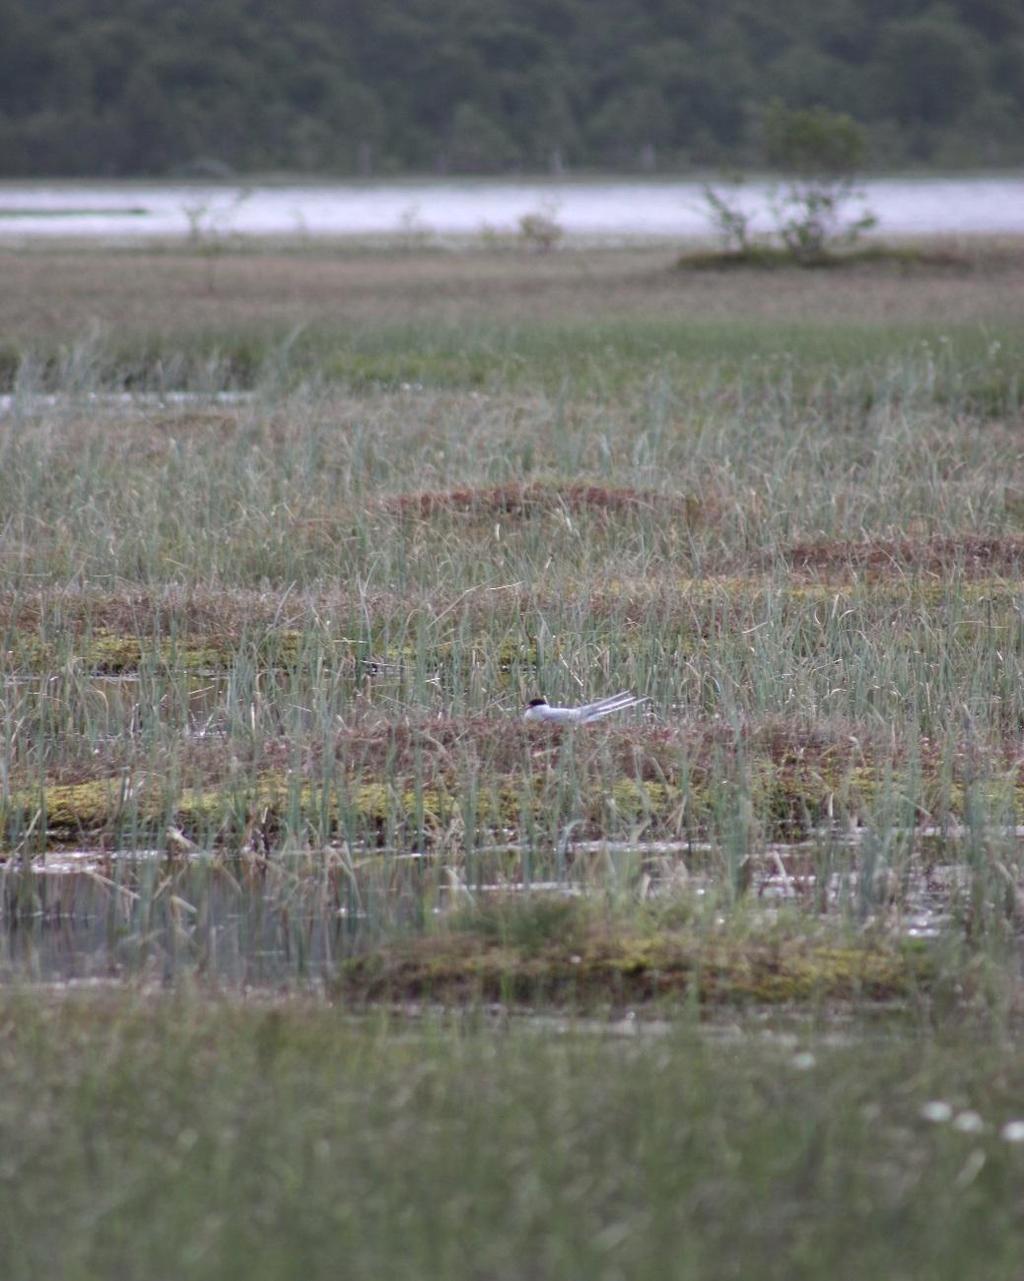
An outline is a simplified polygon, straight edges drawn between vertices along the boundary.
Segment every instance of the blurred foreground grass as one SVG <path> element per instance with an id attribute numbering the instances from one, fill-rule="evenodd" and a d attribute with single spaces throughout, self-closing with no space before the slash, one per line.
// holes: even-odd
<path id="1" fill-rule="evenodd" d="M 17 992 L 0 997 L 0 1145 L 5 1191 L 0 1204 L 0 1268 L 8 1281 L 54 1276 L 71 1281 L 145 1276 L 150 1281 L 258 1281 L 285 1276 L 520 1281 L 574 1277 L 654 1279 L 703 1277 L 960 1279 L 1011 1280 L 1019 1276 L 1024 1078 L 1016 1046 L 988 1025 L 956 1035 L 905 1025 L 745 1024 L 702 1031 L 691 1025 L 490 1022 L 486 1017 L 352 1020 L 320 1004 L 213 1001 L 129 991 L 41 997 Z"/>

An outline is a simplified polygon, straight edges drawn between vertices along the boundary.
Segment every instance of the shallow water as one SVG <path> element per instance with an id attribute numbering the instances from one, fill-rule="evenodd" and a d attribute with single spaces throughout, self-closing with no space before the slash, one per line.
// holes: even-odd
<path id="1" fill-rule="evenodd" d="M 247 877 L 244 869 L 206 860 L 172 870 L 160 852 L 127 858 L 63 855 L 56 863 L 27 871 L 10 865 L 0 870 L 0 902 L 5 910 L 0 932 L 0 980 L 63 981 L 145 977 L 161 981 L 192 972 L 215 983 L 242 986 L 314 981 L 332 971 L 340 956 L 351 954 L 362 926 L 358 908 L 346 905 L 343 894 L 326 899 L 313 888 L 281 877 Z"/>
<path id="2" fill-rule="evenodd" d="M 712 230 L 699 182 L 667 180 L 474 180 L 319 183 L 245 187 L 165 183 L 8 183 L 0 185 L 0 237 L 21 239 L 71 236 L 128 239 L 193 237 L 199 245 L 227 236 L 388 237 L 420 242 L 435 237 L 474 237 L 516 234 L 520 217 L 532 213 L 550 213 L 570 237 L 594 240 L 708 236 Z M 890 235 L 1024 234 L 1024 178 L 997 176 L 869 180 L 864 185 L 867 206 L 879 217 L 878 233 Z M 771 195 L 768 183 L 750 182 L 737 203 L 748 211 L 766 209 Z M 763 212 L 750 224 L 755 232 L 767 229 Z"/>
<path id="3" fill-rule="evenodd" d="M 198 850 L 169 857 L 163 849 L 120 851 L 66 850 L 22 862 L 17 856 L 0 866 L 0 980 L 75 981 L 140 976 L 162 981 L 187 972 L 230 986 L 262 986 L 320 981 L 331 976 L 340 960 L 388 935 L 422 930 L 425 920 L 462 904 L 496 896 L 533 894 L 606 895 L 612 881 L 647 899 L 692 896 L 695 907 L 722 886 L 703 849 L 689 844 L 660 842 L 649 846 L 613 843 L 576 850 L 579 875 L 565 881 L 521 881 L 489 873 L 469 881 L 437 867 L 433 856 L 385 850 L 325 853 L 322 859 L 282 854 L 268 861 L 246 853 L 230 856 Z M 746 899 L 751 914 L 773 921 L 783 906 L 808 912 L 809 919 L 852 913 L 864 919 L 863 892 L 854 856 L 847 848 L 843 870 L 815 873 L 811 842 L 774 845 L 752 857 Z M 897 903 L 869 886 L 870 912 L 903 938 L 936 939 L 943 933 L 970 892 L 970 869 L 955 859 L 957 847 L 937 840 L 904 870 Z M 586 853 L 600 852 L 610 865 L 619 863 L 624 876 L 596 884 Z M 510 847 L 479 851 L 481 868 Z"/>

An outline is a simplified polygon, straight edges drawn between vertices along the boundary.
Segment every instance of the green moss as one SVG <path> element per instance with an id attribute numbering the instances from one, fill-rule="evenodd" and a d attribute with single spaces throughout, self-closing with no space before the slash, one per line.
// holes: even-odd
<path id="1" fill-rule="evenodd" d="M 862 809 L 859 796 L 844 786 L 844 774 L 828 756 L 803 759 L 788 756 L 777 762 L 763 760 L 756 762 L 752 787 L 755 811 L 769 832 L 775 836 L 798 835 L 829 821 L 851 821 L 859 817 Z"/>
<path id="2" fill-rule="evenodd" d="M 663 814 L 670 790 L 660 783 L 639 781 L 629 778 L 623 778 L 614 782 L 608 795 L 607 803 L 614 812 L 623 817 L 637 817 Z"/>
<path id="3" fill-rule="evenodd" d="M 96 629 L 62 638 L 58 644 L 36 634 L 21 636 L 15 633 L 10 642 L 10 650 L 17 669 L 27 672 L 48 673 L 72 663 L 84 672 L 105 675 L 131 675 L 147 665 L 182 671 L 227 671 L 238 659 L 241 642 L 233 636 L 204 636 L 155 639 L 105 628 Z M 292 631 L 270 632 L 256 645 L 254 656 L 258 665 L 274 667 L 291 665 L 301 656 L 303 641 L 302 633 Z"/>
<path id="4" fill-rule="evenodd" d="M 72 785 L 46 787 L 35 801 L 26 799 L 23 803 L 26 809 L 41 811 L 41 827 L 49 834 L 58 837 L 70 837 L 82 832 L 94 832 L 110 824 L 123 814 L 128 806 L 137 804 L 139 799 L 124 778 L 117 777 Z"/>
<path id="5" fill-rule="evenodd" d="M 104 673 L 119 673 L 138 670 L 142 660 L 142 647 L 137 637 L 110 633 L 105 630 L 97 630 L 82 647 L 82 653 L 78 656 L 83 664 L 91 670 Z"/>
<path id="6" fill-rule="evenodd" d="M 860 997 L 887 999 L 905 996 L 918 987 L 927 967 L 917 963 L 920 959 L 892 948 L 841 946 L 818 946 L 807 949 L 793 944 L 777 954 L 769 952 L 753 958 L 750 965 L 727 975 L 730 989 L 737 995 L 746 994 L 757 1001 L 770 1003 Z"/>
<path id="7" fill-rule="evenodd" d="M 481 1000 L 583 1005 L 695 998 L 702 1003 L 803 1003 L 827 1000 L 889 1000 L 905 998 L 927 988 L 934 969 L 929 956 L 913 949 L 875 942 L 822 944 L 796 938 L 779 943 L 772 940 L 726 939 L 679 932 L 637 935 L 625 930 L 586 934 L 579 912 L 562 902 L 538 924 L 538 903 L 521 908 L 526 919 L 517 930 L 515 906 L 475 921 L 461 921 L 455 931 L 436 938 L 402 942 L 345 963 L 339 976 L 339 988 L 349 999 L 364 1002 L 424 999 L 453 1003 Z"/>
<path id="8" fill-rule="evenodd" d="M 464 830 L 467 845 L 479 839 L 522 840 L 529 833 L 550 833 L 571 823 L 578 839 L 626 839 L 641 826 L 647 836 L 674 838 L 684 835 L 736 836 L 739 827 L 756 839 L 798 839 L 825 825 L 875 821 L 877 815 L 898 812 L 900 822 L 968 818 L 970 810 L 1013 822 L 1024 815 L 1024 779 L 1017 770 L 967 783 L 940 761 L 910 769 L 884 761 L 852 764 L 826 752 L 823 756 L 753 755 L 739 763 L 719 762 L 692 768 L 683 783 L 667 773 L 663 783 L 619 775 L 582 778 L 573 787 L 542 772 L 462 779 L 453 771 L 419 785 L 400 775 L 388 780 L 345 777 L 315 781 L 272 771 L 202 787 L 168 789 L 155 780 L 115 776 L 73 785 L 15 786 L 0 807 L 0 821 L 13 844 L 31 827 L 36 842 L 80 842 L 101 830 L 114 840 L 159 835 L 164 824 L 174 823 L 195 840 L 230 842 L 237 833 L 258 822 L 268 839 L 286 824 L 294 835 L 297 822 L 308 826 L 318 841 L 341 831 L 352 841 L 418 846 Z"/>

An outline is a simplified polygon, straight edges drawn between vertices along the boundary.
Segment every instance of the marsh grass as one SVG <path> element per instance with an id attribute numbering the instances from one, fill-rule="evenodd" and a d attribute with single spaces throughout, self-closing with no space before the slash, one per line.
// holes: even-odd
<path id="1" fill-rule="evenodd" d="M 0 437 L 0 729 L 0 803 L 7 851 L 25 864 L 63 846 L 115 852 L 201 847 L 245 879 L 255 864 L 305 899 L 301 917 L 327 937 L 332 917 L 425 923 L 451 893 L 540 881 L 634 895 L 681 874 L 711 875 L 726 916 L 764 885 L 770 843 L 812 841 L 814 853 L 783 858 L 784 875 L 817 881 L 810 898 L 856 924 L 905 907 L 926 863 L 916 832 L 930 828 L 969 846 L 970 908 L 956 903 L 955 928 L 1004 948 L 1015 929 L 1020 857 L 1011 830 L 1024 819 L 1021 544 L 1024 478 L 1019 441 L 1021 342 L 1017 257 L 901 276 L 874 262 L 829 284 L 784 273 L 767 293 L 756 273 L 678 273 L 653 253 L 514 257 L 224 256 L 214 296 L 191 259 L 142 255 L 123 273 L 100 254 L 11 260 L 12 286 L 1 306 L 14 390 Z M 536 691 L 569 701 L 629 686 L 651 700 L 632 720 L 576 736 L 521 724 L 516 711 Z M 655 869 L 647 856 L 576 854 L 594 839 L 620 851 L 671 840 L 686 852 Z M 105 401 L 123 387 L 194 391 L 188 401 Z M 181 897 L 199 916 L 211 896 L 201 881 Z M 253 391 L 243 402 L 217 399 L 230 386 Z M 128 935 L 147 936 L 141 906 Z M 159 319 L 146 310 L 164 289 Z"/>
<path id="2" fill-rule="evenodd" d="M 277 387 L 329 380 L 363 391 L 419 383 L 431 387 L 558 391 L 568 380 L 578 395 L 633 387 L 659 365 L 688 386 L 751 375 L 750 358 L 781 360 L 813 372 L 851 371 L 870 365 L 869 387 L 893 355 L 902 361 L 920 343 L 953 342 L 963 359 L 984 356 L 992 326 L 1020 341 L 1019 284 L 1023 266 L 1018 245 L 935 246 L 931 257 L 953 256 L 969 265 L 963 276 L 933 265 L 908 278 L 883 263 L 824 279 L 798 270 L 775 273 L 769 288 L 757 270 L 678 273 L 662 250 L 572 252 L 547 255 L 460 254 L 354 255 L 350 252 L 226 254 L 218 263 L 219 290 L 208 289 L 208 262 L 200 255 L 88 251 L 4 254 L 5 289 L 0 304 L 0 344 L 7 383 L 24 389 L 96 386 L 214 391 L 227 386 Z"/>

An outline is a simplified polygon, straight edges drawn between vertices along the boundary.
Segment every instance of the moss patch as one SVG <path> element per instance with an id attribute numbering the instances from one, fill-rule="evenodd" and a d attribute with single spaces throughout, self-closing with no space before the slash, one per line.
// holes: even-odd
<path id="1" fill-rule="evenodd" d="M 513 766 L 484 778 L 451 767 L 420 780 L 398 771 L 308 777 L 282 769 L 265 769 L 234 777 L 229 759 L 201 786 L 187 786 L 146 774 L 113 774 L 80 782 L 14 783 L 0 803 L 0 829 L 9 848 L 21 847 L 30 836 L 33 847 L 118 843 L 125 846 L 159 839 L 167 823 L 206 845 L 230 845 L 258 828 L 267 849 L 282 830 L 314 843 L 340 836 L 357 845 L 425 849 L 449 838 L 471 846 L 475 840 L 530 841 L 554 846 L 569 823 L 575 840 L 611 840 L 714 838 L 743 829 L 753 839 L 799 840 L 824 827 L 855 827 L 898 812 L 901 822 L 963 821 L 977 812 L 996 815 L 1001 822 L 1024 821 L 1024 770 L 1016 761 L 979 779 L 964 776 L 970 762 L 865 760 L 856 763 L 826 745 L 819 751 L 772 750 L 765 744 L 743 760 L 723 756 L 690 762 L 684 776 L 667 761 L 659 782 L 605 768 L 606 761 L 580 759 L 571 775 L 544 760 L 529 773 Z"/>
<path id="2" fill-rule="evenodd" d="M 301 653 L 302 635 L 294 631 L 270 632 L 249 640 L 234 634 L 211 634 L 175 637 L 154 637 L 102 628 L 90 630 L 73 631 L 56 639 L 36 633 L 15 632 L 8 638 L 8 657 L 13 666 L 24 673 L 50 674 L 55 671 L 73 669 L 95 675 L 130 675 L 148 667 L 191 672 L 228 671 L 243 653 L 261 667 L 280 667 L 294 663 Z"/>
<path id="3" fill-rule="evenodd" d="M 531 931 L 457 930 L 435 937 L 397 943 L 344 963 L 338 977 L 338 992 L 356 1003 L 426 1000 L 454 1004 L 493 1002 L 585 1006 L 690 999 L 703 1003 L 801 1003 L 840 1000 L 885 1001 L 908 998 L 927 989 L 933 973 L 933 961 L 921 947 L 880 941 L 824 942 L 806 938 L 725 938 L 684 930 L 635 933 L 628 927 L 580 932 L 561 918 L 572 913 L 555 913 L 562 937 L 539 938 Z"/>

